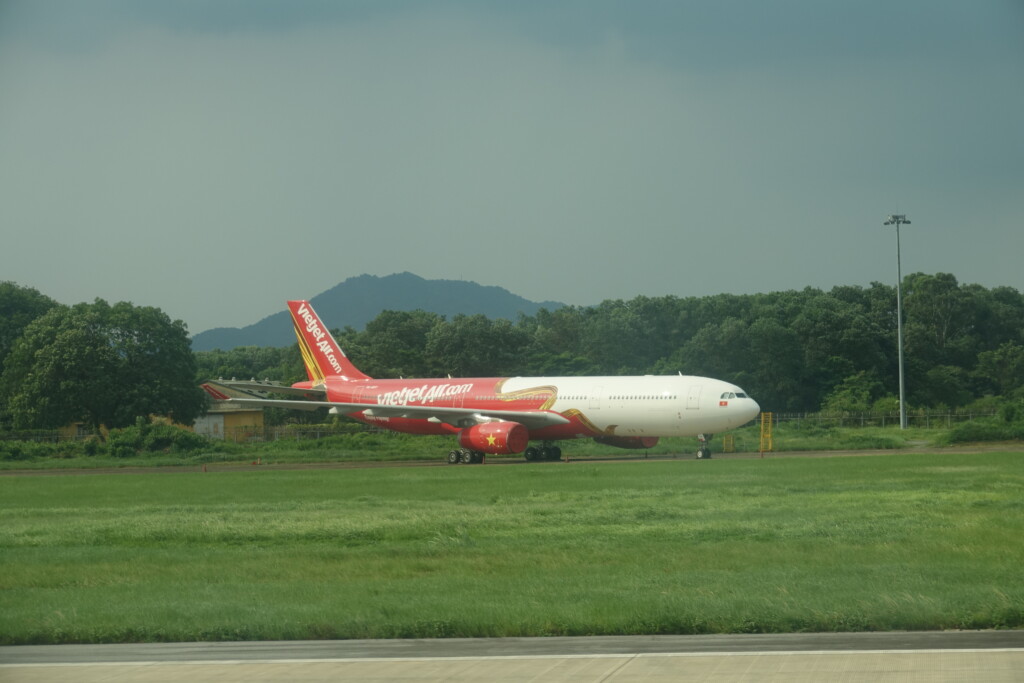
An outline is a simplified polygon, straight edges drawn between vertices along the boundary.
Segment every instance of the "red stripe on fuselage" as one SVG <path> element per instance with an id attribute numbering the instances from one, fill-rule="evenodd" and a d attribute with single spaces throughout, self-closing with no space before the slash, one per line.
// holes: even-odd
<path id="1" fill-rule="evenodd" d="M 505 378 L 434 379 L 412 380 L 383 380 L 347 381 L 328 378 L 326 382 L 329 401 L 365 403 L 393 407 L 408 405 L 412 406 L 471 407 L 483 410 L 542 410 L 553 400 L 554 388 L 542 387 L 537 389 L 504 393 L 499 390 Z"/>
<path id="2" fill-rule="evenodd" d="M 543 411 L 553 404 L 557 396 L 557 389 L 552 386 L 540 386 L 506 393 L 500 389 L 508 378 L 478 378 L 399 380 L 376 379 L 360 381 L 333 380 L 327 377 L 326 384 L 328 398 L 331 402 L 373 404 L 387 407 L 414 406 L 427 406 L 469 408 L 485 413 L 489 411 Z M 459 429 L 450 425 L 426 420 L 400 417 L 366 416 L 360 411 L 350 415 L 365 423 L 407 433 L 440 435 L 456 433 Z M 595 430 L 577 415 L 567 415 L 571 423 L 530 431 L 530 439 L 561 439 L 595 435 Z"/>

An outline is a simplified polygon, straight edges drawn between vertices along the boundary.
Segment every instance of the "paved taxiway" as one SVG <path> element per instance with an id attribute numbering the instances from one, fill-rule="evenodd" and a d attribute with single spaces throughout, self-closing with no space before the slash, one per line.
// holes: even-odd
<path id="1" fill-rule="evenodd" d="M 31 646 L 0 647 L 0 682 L 78 681 L 82 683 L 189 681 L 193 683 L 217 682 L 366 680 L 371 681 L 600 681 L 616 683 L 631 681 L 772 681 L 805 682 L 829 679 L 853 682 L 898 681 L 1024 681 L 1024 631 L 975 631 L 826 634 L 803 634 L 415 640 L 330 641 Z"/>

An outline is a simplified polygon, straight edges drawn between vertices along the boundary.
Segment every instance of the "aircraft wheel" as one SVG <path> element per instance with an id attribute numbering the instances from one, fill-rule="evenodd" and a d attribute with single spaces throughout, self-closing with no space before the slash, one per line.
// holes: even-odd
<path id="1" fill-rule="evenodd" d="M 473 461 L 473 453 L 470 451 L 465 449 L 461 450 L 460 459 L 463 464 L 471 464 Z"/>
<path id="2" fill-rule="evenodd" d="M 471 460 L 472 464 L 482 464 L 484 455 L 483 452 L 477 451 L 473 451 Z"/>
<path id="3" fill-rule="evenodd" d="M 460 461 L 460 455 L 459 451 L 455 450 L 451 450 L 447 456 L 447 460 L 448 464 L 458 464 Z"/>
<path id="4" fill-rule="evenodd" d="M 553 446 L 546 449 L 547 460 L 552 461 L 556 461 L 561 460 L 562 453 L 560 447 Z"/>
<path id="5" fill-rule="evenodd" d="M 525 450 L 524 456 L 526 460 L 532 462 L 538 460 L 540 455 L 538 448 L 531 446 Z"/>
<path id="6" fill-rule="evenodd" d="M 711 454 L 710 449 L 704 448 L 700 448 L 697 452 L 696 457 L 699 459 L 711 459 Z"/>

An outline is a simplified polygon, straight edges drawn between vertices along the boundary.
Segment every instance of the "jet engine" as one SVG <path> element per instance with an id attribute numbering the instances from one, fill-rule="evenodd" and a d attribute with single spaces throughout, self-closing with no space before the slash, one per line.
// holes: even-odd
<path id="1" fill-rule="evenodd" d="M 523 452 L 527 446 L 529 437 L 527 428 L 519 423 L 503 421 L 478 424 L 459 431 L 459 443 L 461 447 L 490 454 L 513 454 Z"/>
<path id="2" fill-rule="evenodd" d="M 612 436 L 597 436 L 593 438 L 595 442 L 602 444 L 625 449 L 650 448 L 656 445 L 659 441 L 659 437 L 634 437 Z"/>

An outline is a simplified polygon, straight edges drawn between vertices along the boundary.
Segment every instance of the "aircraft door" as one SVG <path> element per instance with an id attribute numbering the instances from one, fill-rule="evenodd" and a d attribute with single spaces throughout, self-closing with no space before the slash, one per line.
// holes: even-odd
<path id="1" fill-rule="evenodd" d="M 702 388 L 701 384 L 691 384 L 688 389 L 686 410 L 698 410 L 700 407 L 700 396 Z"/>
<path id="2" fill-rule="evenodd" d="M 601 400 L 604 389 L 603 386 L 597 386 L 592 390 L 589 401 L 589 409 L 601 409 Z"/>

